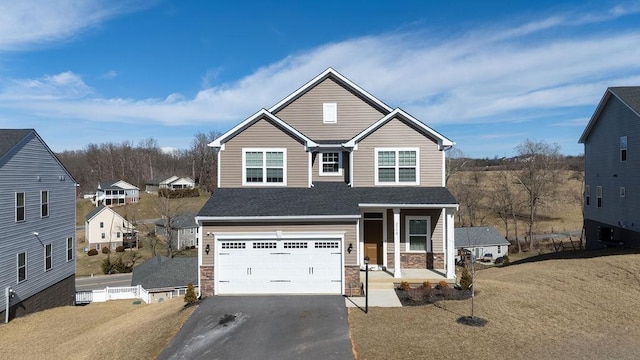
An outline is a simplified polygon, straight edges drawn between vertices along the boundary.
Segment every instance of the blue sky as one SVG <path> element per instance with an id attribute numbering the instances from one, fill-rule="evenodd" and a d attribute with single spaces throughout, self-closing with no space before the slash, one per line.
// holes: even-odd
<path id="1" fill-rule="evenodd" d="M 332 67 L 392 107 L 400 107 L 456 142 L 465 155 L 476 157 L 512 156 L 516 146 L 527 138 L 559 143 L 564 154 L 580 154 L 584 148 L 576 141 L 608 86 L 640 85 L 640 1 L 366 1 L 109 1 L 87 0 L 23 1 L 0 0 L 0 128 L 35 128 L 54 151 L 81 149 L 89 143 L 139 141 L 153 136 L 162 147 L 188 149 L 196 132 L 225 131 L 262 108 L 268 108 L 328 67 Z"/>

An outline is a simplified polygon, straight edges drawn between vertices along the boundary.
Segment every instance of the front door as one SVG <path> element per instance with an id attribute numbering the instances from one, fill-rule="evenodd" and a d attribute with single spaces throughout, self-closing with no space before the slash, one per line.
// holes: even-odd
<path id="1" fill-rule="evenodd" d="M 366 219 L 364 222 L 364 257 L 368 256 L 370 259 L 370 264 L 383 265 L 383 248 L 382 244 L 383 234 L 383 223 L 382 219 Z"/>

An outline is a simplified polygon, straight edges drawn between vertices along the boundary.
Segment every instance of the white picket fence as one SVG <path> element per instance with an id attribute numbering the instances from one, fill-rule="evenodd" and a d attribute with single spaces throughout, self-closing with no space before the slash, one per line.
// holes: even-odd
<path id="1" fill-rule="evenodd" d="M 140 299 L 146 303 L 152 303 L 152 293 L 146 290 L 140 285 L 135 286 L 125 287 L 107 287 L 103 290 L 83 291 L 77 291 L 75 296 L 76 300 L 76 305 L 81 304 L 87 304 L 93 302 L 105 302 L 111 300 L 134 299 Z M 180 296 L 184 296 L 186 292 L 186 288 L 181 288 L 177 289 L 173 289 L 171 293 L 171 298 Z M 196 293 L 198 288 L 195 287 Z"/>

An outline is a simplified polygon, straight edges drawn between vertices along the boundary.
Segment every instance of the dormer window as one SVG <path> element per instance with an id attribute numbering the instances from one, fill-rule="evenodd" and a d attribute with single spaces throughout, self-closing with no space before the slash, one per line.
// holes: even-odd
<path id="1" fill-rule="evenodd" d="M 320 154 L 319 176 L 338 176 L 342 175 L 342 156 L 341 152 L 326 152 Z"/>
<path id="2" fill-rule="evenodd" d="M 328 124 L 333 124 L 337 123 L 337 103 L 323 103 L 323 123 Z"/>

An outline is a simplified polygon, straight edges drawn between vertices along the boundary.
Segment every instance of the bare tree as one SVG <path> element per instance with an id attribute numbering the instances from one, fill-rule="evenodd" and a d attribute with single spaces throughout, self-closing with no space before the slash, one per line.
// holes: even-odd
<path id="1" fill-rule="evenodd" d="M 558 182 L 562 180 L 558 173 L 561 166 L 561 157 L 559 153 L 560 148 L 558 144 L 549 144 L 543 141 L 538 142 L 528 139 L 516 147 L 521 162 L 524 165 L 522 169 L 514 172 L 515 179 L 525 193 L 527 200 L 528 216 L 527 220 L 528 230 L 528 244 L 530 249 L 535 245 L 533 238 L 533 233 L 537 218 L 537 214 L 540 205 L 551 199 L 555 195 Z"/>
<path id="2" fill-rule="evenodd" d="M 445 154 L 446 158 L 445 177 L 445 185 L 448 185 L 451 177 L 461 171 L 466 167 L 468 160 L 460 149 L 454 147 L 447 150 Z"/>
<path id="3" fill-rule="evenodd" d="M 493 183 L 493 191 L 491 199 L 491 209 L 503 223 L 505 227 L 505 235 L 508 240 L 510 237 L 509 224 L 513 222 L 515 239 L 517 246 L 518 252 L 522 251 L 520 240 L 518 236 L 518 220 L 517 216 L 520 212 L 523 204 L 521 196 L 519 196 L 514 186 L 514 179 L 510 171 L 497 171 L 496 178 Z"/>
<path id="4" fill-rule="evenodd" d="M 180 198 L 176 199 L 172 199 L 165 197 L 158 196 L 156 199 L 156 205 L 162 217 L 162 221 L 164 222 L 166 233 L 160 240 L 165 244 L 167 252 L 167 257 L 172 258 L 177 247 L 174 231 L 178 230 L 175 228 L 178 217 L 184 214 L 183 209 L 186 204 L 184 199 Z"/>
<path id="5" fill-rule="evenodd" d="M 481 211 L 482 207 L 482 201 L 486 195 L 486 189 L 482 188 L 483 179 L 485 174 L 479 171 L 465 171 L 463 172 L 458 172 L 455 177 L 451 178 L 449 187 L 456 199 L 460 205 L 460 209 L 457 213 L 459 222 L 462 225 L 475 226 L 483 223 L 486 214 Z"/>

